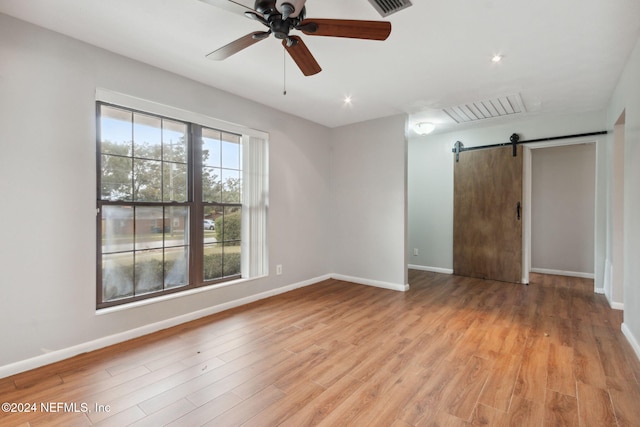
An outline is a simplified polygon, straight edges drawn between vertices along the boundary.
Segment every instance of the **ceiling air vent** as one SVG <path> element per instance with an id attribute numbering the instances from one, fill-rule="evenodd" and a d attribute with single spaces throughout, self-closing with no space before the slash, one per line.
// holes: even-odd
<path id="1" fill-rule="evenodd" d="M 413 4 L 408 0 L 368 0 L 373 6 L 380 14 L 381 16 L 385 17 L 397 12 L 408 7 Z"/>
<path id="2" fill-rule="evenodd" d="M 526 112 L 523 102 L 519 94 L 513 94 L 463 104 L 456 106 L 445 108 L 441 110 L 457 123 L 462 123 L 520 114 Z"/>

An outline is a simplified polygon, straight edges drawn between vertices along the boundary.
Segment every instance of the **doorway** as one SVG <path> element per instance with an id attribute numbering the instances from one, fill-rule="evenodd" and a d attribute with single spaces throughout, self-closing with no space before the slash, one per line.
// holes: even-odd
<path id="1" fill-rule="evenodd" d="M 523 283 L 529 283 L 529 272 L 566 275 L 593 279 L 596 293 L 602 286 L 602 272 L 598 273 L 598 260 L 597 253 L 601 243 L 597 229 L 604 218 L 597 208 L 600 175 L 597 158 L 599 141 L 591 138 L 577 138 L 558 141 L 552 141 L 528 144 L 524 148 L 523 205 L 524 215 L 523 228 Z M 533 202 L 533 153 L 540 149 L 550 148 L 570 156 L 570 147 L 578 145 L 584 146 L 586 151 L 577 149 L 576 153 L 588 152 L 590 145 L 592 162 L 567 165 L 568 168 L 578 168 L 578 174 L 590 182 L 580 182 L 579 191 L 583 193 L 582 202 L 573 200 L 567 204 L 561 199 L 562 191 L 555 188 L 564 186 L 565 193 L 571 194 L 572 187 L 563 182 L 554 185 L 553 180 L 549 177 L 541 183 L 555 195 L 545 196 L 543 203 L 553 204 L 553 197 L 556 197 L 556 204 L 563 206 L 551 206 L 547 213 L 547 223 L 538 219 L 537 234 L 541 227 L 550 227 L 543 230 L 547 235 L 546 239 L 536 234 L 538 254 L 541 247 L 552 245 L 556 242 L 558 247 L 552 246 L 551 254 L 544 254 L 546 259 L 538 257 L 534 266 L 532 262 L 534 240 L 532 234 Z M 581 233 L 585 234 L 588 242 L 586 252 L 576 239 L 572 238 L 571 230 L 562 230 L 562 221 L 569 225 L 572 221 L 571 215 L 576 215 L 576 221 L 581 221 L 583 225 Z M 564 260 L 546 268 L 540 266 L 554 257 L 553 253 L 562 254 L 561 246 L 565 247 L 564 251 L 572 251 L 571 256 L 556 255 Z M 564 218 L 559 219 L 560 226 L 553 231 L 552 227 L 558 227 L 550 218 L 549 212 L 553 212 L 563 211 Z M 536 170 L 537 174 L 551 173 L 550 171 Z M 592 201 L 585 205 L 583 200 L 589 200 L 590 196 Z M 575 224 L 571 224 L 575 237 Z M 574 258 L 580 259 L 581 263 L 575 262 Z M 561 170 L 563 165 L 556 165 Z M 589 226 L 584 226 L 585 221 Z"/>

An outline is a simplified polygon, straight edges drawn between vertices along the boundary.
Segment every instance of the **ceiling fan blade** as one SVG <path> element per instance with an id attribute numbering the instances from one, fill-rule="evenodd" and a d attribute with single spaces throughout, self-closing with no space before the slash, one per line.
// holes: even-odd
<path id="1" fill-rule="evenodd" d="M 374 40 L 383 40 L 387 39 L 391 31 L 391 23 L 386 21 L 345 20 L 335 19 L 307 19 L 295 28 L 308 35 L 351 38 Z"/>
<path id="2" fill-rule="evenodd" d="M 199 0 L 210 5 L 223 9 L 227 10 L 231 12 L 239 14 L 243 14 L 246 12 L 255 12 L 254 10 L 241 4 L 231 0 Z"/>
<path id="3" fill-rule="evenodd" d="M 267 32 L 258 31 L 246 35 L 206 55 L 207 58 L 214 60 L 223 60 L 244 49 L 266 38 L 271 33 Z"/>
<path id="4" fill-rule="evenodd" d="M 300 37 L 296 36 L 290 36 L 288 40 L 282 40 L 283 45 L 305 76 L 310 76 L 318 73 L 322 70 L 321 68 L 313 56 Z"/>

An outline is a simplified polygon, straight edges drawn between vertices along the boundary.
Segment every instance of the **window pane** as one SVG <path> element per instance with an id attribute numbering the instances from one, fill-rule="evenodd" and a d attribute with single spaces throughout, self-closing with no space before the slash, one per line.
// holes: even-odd
<path id="1" fill-rule="evenodd" d="M 130 201 L 132 198 L 132 159 L 128 157 L 123 157 L 108 155 L 101 155 L 101 199 L 115 201 L 115 200 Z"/>
<path id="2" fill-rule="evenodd" d="M 135 279 L 135 295 L 137 295 L 158 291 L 163 289 L 163 249 L 152 250 L 136 252 Z"/>
<path id="3" fill-rule="evenodd" d="M 132 124 L 132 112 L 107 106 L 101 106 L 100 113 L 100 132 L 101 152 L 107 154 L 112 154 L 124 156 L 131 156 L 132 150 L 133 131 Z"/>
<path id="4" fill-rule="evenodd" d="M 165 247 L 174 246 L 184 246 L 189 244 L 189 207 L 165 207 L 165 223 L 167 228 L 165 231 Z"/>
<path id="5" fill-rule="evenodd" d="M 222 185 L 222 203 L 240 203 L 241 199 L 241 182 L 240 171 L 236 170 L 232 170 L 222 169 L 221 173 L 222 175 L 221 179 Z"/>
<path id="6" fill-rule="evenodd" d="M 177 247 L 165 249 L 165 263 L 164 267 L 165 273 L 165 281 L 164 279 L 165 288 L 169 288 L 187 285 L 188 283 L 188 258 L 189 252 L 187 247 Z"/>
<path id="7" fill-rule="evenodd" d="M 163 145 L 163 157 L 165 161 L 169 161 L 181 163 L 187 163 L 188 158 L 187 153 L 187 126 L 185 123 L 164 119 L 163 122 L 163 133 L 162 137 Z"/>
<path id="8" fill-rule="evenodd" d="M 137 201 L 158 202 L 162 202 L 161 163 L 160 161 L 134 159 L 134 200 Z"/>
<path id="9" fill-rule="evenodd" d="M 224 277 L 238 275 L 241 273 L 241 233 L 242 213 L 240 207 L 232 207 L 226 206 L 224 210 L 223 222 L 222 226 L 223 230 L 223 273 Z"/>
<path id="10" fill-rule="evenodd" d="M 212 244 L 205 244 L 204 249 L 203 264 L 204 280 L 213 280 L 222 278 L 222 245 L 218 243 L 214 243 Z"/>
<path id="11" fill-rule="evenodd" d="M 203 187 L 202 201 L 207 202 L 221 202 L 222 198 L 222 188 L 221 177 L 222 173 L 220 169 L 214 168 L 204 167 L 202 173 L 202 189 Z"/>
<path id="12" fill-rule="evenodd" d="M 240 169 L 240 138 L 238 135 L 228 134 L 223 134 L 222 149 L 222 167 L 232 169 Z"/>
<path id="13" fill-rule="evenodd" d="M 107 254 L 102 256 L 102 297 L 105 302 L 133 296 L 133 276 L 134 272 L 133 265 L 133 252 L 127 253 Z"/>
<path id="14" fill-rule="evenodd" d="M 214 206 L 204 206 L 203 211 L 203 223 L 204 243 L 215 243 L 217 240 L 215 234 L 216 220 L 222 217 L 222 208 Z"/>
<path id="15" fill-rule="evenodd" d="M 133 217 L 134 209 L 129 206 L 103 206 L 101 210 L 102 212 L 102 222 L 101 226 L 102 232 L 102 252 L 105 253 L 129 251 L 133 250 Z"/>
<path id="16" fill-rule="evenodd" d="M 221 149 L 220 132 L 212 129 L 205 129 L 202 130 L 202 162 L 204 166 L 221 167 Z"/>
<path id="17" fill-rule="evenodd" d="M 168 230 L 167 222 L 163 218 L 163 207 L 136 207 L 135 212 L 135 249 L 139 250 L 144 249 L 159 248 L 163 248 L 163 233 Z"/>
<path id="18" fill-rule="evenodd" d="M 134 116 L 134 157 L 140 158 L 161 160 L 162 156 L 162 138 L 161 119 L 156 117 L 136 113 Z"/>
<path id="19" fill-rule="evenodd" d="M 211 235 L 212 234 L 208 232 L 211 232 L 215 230 L 215 220 L 214 220 L 207 218 L 206 214 L 205 217 L 203 221 L 203 228 L 204 236 L 206 237 Z"/>
<path id="20" fill-rule="evenodd" d="M 224 217 L 219 231 L 218 229 L 218 241 L 231 242 L 235 242 L 232 244 L 240 244 L 241 236 L 241 207 L 230 207 L 228 206 L 224 208 Z"/>
<path id="21" fill-rule="evenodd" d="M 187 165 L 178 163 L 169 163 L 165 162 L 163 165 L 163 201 L 168 202 L 174 201 L 181 202 L 187 201 Z"/>
<path id="22" fill-rule="evenodd" d="M 231 246 L 228 246 L 226 243 L 223 249 L 223 273 L 225 277 L 237 275 L 241 274 L 241 260 L 240 247 L 239 243 Z"/>

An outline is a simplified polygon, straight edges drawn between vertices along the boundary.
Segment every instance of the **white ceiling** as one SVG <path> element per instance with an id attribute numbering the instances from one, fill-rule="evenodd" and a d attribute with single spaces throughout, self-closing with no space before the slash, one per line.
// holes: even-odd
<path id="1" fill-rule="evenodd" d="M 640 36 L 640 0 L 451 0 L 443 1 L 413 0 L 413 6 L 383 19 L 367 0 L 307 0 L 307 18 L 390 20 L 393 28 L 389 39 L 383 42 L 300 35 L 324 70 L 319 74 L 305 78 L 289 57 L 285 57 L 280 41 L 272 37 L 220 62 L 205 59 L 206 54 L 246 34 L 265 29 L 257 22 L 196 0 L 0 0 L 0 12 L 7 14 L 106 49 L 173 72 L 329 127 L 333 127 L 405 112 L 413 119 L 446 120 L 439 111 L 443 108 L 509 94 L 520 94 L 528 114 L 560 114 L 605 109 L 630 52 Z M 501 63 L 490 62 L 494 54 L 505 55 Z M 343 97 L 352 96 L 352 105 L 343 105 Z M 253 0 L 235 0 L 252 8 Z M 287 95 L 283 95 L 285 68 Z"/>

